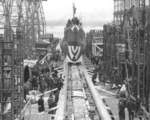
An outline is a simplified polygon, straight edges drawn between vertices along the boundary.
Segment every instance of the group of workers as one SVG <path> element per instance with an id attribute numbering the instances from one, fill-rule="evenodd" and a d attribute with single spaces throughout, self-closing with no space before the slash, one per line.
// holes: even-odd
<path id="1" fill-rule="evenodd" d="M 137 99 L 139 98 L 134 98 L 134 97 L 128 94 L 128 90 L 127 89 L 122 91 L 120 87 L 116 87 L 120 89 L 119 93 L 118 91 L 118 97 L 119 95 L 118 99 L 119 103 L 118 101 L 118 108 L 119 120 L 125 120 L 126 118 L 126 109 L 128 113 L 129 120 L 134 120 L 135 114 L 137 114 L 139 110 L 140 106 L 139 108 L 140 104 L 140 100 Z M 103 71 L 102 66 L 97 66 L 98 64 L 98 60 L 99 62 L 98 58 L 94 57 L 91 58 L 91 62 L 93 65 L 97 65 L 94 68 L 93 72 L 92 81 L 95 86 L 96 82 L 96 78 L 97 80 L 98 78 L 99 82 L 103 82 L 101 83 L 105 82 L 102 78 L 101 76 L 103 76 L 101 73 L 102 69 Z M 111 83 L 114 83 L 116 85 L 121 84 L 121 80 L 120 82 L 119 79 L 120 78 L 116 79 L 117 77 L 113 78 L 111 78 Z M 115 71 L 115 70 L 113 71 L 114 73 L 112 74 L 116 75 L 117 73 L 118 75 L 117 70 Z M 127 86 L 124 84 L 126 83 L 122 84 L 122 86 Z"/>
<path id="2" fill-rule="evenodd" d="M 31 80 L 31 89 L 34 90 L 40 90 L 38 91 L 42 92 L 46 90 L 50 90 L 53 89 L 57 87 L 60 89 L 60 88 L 62 85 L 63 79 L 61 73 L 58 77 L 58 73 L 57 70 L 54 70 L 53 66 L 51 72 L 48 71 L 44 71 L 40 72 L 38 76 L 33 75 L 33 78 Z"/>
<path id="3" fill-rule="evenodd" d="M 43 94 L 44 94 L 45 91 L 53 91 L 47 94 L 50 94 L 47 103 L 48 101 L 48 108 L 50 109 L 56 106 L 57 106 L 57 104 L 59 97 L 59 93 L 63 85 L 64 78 L 63 80 L 62 74 L 58 74 L 58 72 L 53 65 L 51 68 L 46 68 L 39 70 L 36 69 L 36 71 L 30 71 L 32 72 L 32 76 L 29 78 L 28 76 L 28 80 L 25 82 L 24 87 L 25 88 L 24 91 L 24 96 L 25 102 L 26 100 L 27 102 L 26 97 L 29 93 L 30 90 L 34 90 L 38 91 Z M 45 111 L 44 102 L 44 100 L 43 95 L 41 95 L 38 101 L 38 111 L 40 112 Z M 52 113 L 55 111 L 50 112 L 48 113 Z M 55 90 L 55 91 L 52 90 L 56 89 Z"/>
<path id="4" fill-rule="evenodd" d="M 49 109 L 48 113 L 51 114 L 53 114 L 57 111 L 55 109 L 51 110 L 52 108 L 56 107 L 58 102 L 59 96 L 60 89 L 59 91 L 58 89 L 54 91 L 49 93 L 49 97 L 47 103 L 48 101 L 48 109 Z M 45 111 L 45 108 L 43 95 L 41 95 L 39 100 L 38 101 L 38 111 L 41 112 Z"/>
<path id="5" fill-rule="evenodd" d="M 49 97 L 47 103 L 48 101 L 48 108 L 50 109 L 58 105 L 57 104 L 59 98 L 59 94 L 61 89 L 63 85 L 63 81 L 64 81 L 62 77 L 62 75 L 61 73 L 58 77 L 58 73 L 57 70 L 53 69 L 55 68 L 53 67 L 52 66 L 50 75 L 48 78 L 48 73 L 43 73 L 40 80 L 40 85 L 39 89 L 42 93 L 43 92 L 47 89 L 48 90 L 56 89 L 56 90 L 49 93 Z M 43 96 L 42 95 L 38 101 L 38 108 L 39 112 L 41 112 L 45 111 L 44 102 Z M 50 111 L 48 113 L 52 114 L 56 111 L 54 110 Z M 46 84 L 41 83 L 43 82 L 44 80 Z"/>
<path id="6" fill-rule="evenodd" d="M 131 95 L 129 96 L 126 90 L 122 91 L 120 89 L 119 96 L 118 108 L 119 112 L 119 120 L 125 120 L 126 118 L 125 114 L 126 112 L 125 108 L 126 110 L 127 108 L 129 120 L 134 120 L 135 114 L 139 113 L 137 114 L 139 114 L 140 110 L 140 103 L 141 105 L 140 99 L 136 98 L 135 98 L 132 96 Z"/>

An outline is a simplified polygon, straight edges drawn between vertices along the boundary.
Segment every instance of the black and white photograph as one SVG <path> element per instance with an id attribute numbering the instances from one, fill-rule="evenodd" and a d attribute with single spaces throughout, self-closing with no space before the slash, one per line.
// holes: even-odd
<path id="1" fill-rule="evenodd" d="M 0 120 L 150 120 L 150 0 L 0 0 Z"/>

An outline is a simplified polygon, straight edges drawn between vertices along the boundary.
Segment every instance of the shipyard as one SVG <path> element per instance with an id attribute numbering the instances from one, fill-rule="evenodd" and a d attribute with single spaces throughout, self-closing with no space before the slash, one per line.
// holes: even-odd
<path id="1" fill-rule="evenodd" d="M 150 53 L 150 0 L 81 0 L 57 0 L 53 1 L 47 0 L 0 0 L 0 120 L 150 120 Z"/>

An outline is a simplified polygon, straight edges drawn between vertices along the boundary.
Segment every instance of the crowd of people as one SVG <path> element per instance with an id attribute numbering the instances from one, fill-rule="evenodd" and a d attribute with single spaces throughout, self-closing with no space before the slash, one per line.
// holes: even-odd
<path id="1" fill-rule="evenodd" d="M 27 81 L 25 81 L 25 83 L 29 83 L 31 85 L 28 85 L 28 88 L 31 90 L 40 90 L 38 91 L 42 92 L 46 90 L 50 90 L 56 88 L 60 89 L 61 85 L 62 87 L 62 81 L 63 83 L 62 78 L 63 80 L 61 73 L 58 77 L 58 73 L 57 70 L 53 69 L 55 68 L 53 66 L 50 71 L 49 68 L 42 69 L 41 71 L 32 71 L 32 78 L 31 75 L 29 79 L 29 76 Z"/>
<path id="2" fill-rule="evenodd" d="M 123 90 L 122 88 L 126 88 L 125 87 L 125 85 L 122 86 L 124 87 L 121 88 L 118 95 L 119 99 L 117 100 L 119 100 L 118 104 L 119 116 L 119 120 L 125 120 L 126 116 L 125 115 L 126 111 L 125 113 L 125 109 L 127 109 L 128 113 L 129 120 L 134 120 L 134 118 L 136 115 L 136 114 L 140 115 L 141 114 L 142 116 L 142 112 L 140 108 L 141 102 L 139 98 L 135 98 L 131 95 L 129 95 L 126 89 Z M 139 119 L 141 120 L 140 116 Z"/>
<path id="3" fill-rule="evenodd" d="M 38 91 L 43 94 L 45 91 L 50 91 L 56 89 L 55 91 L 49 93 L 50 95 L 49 94 L 48 105 L 49 109 L 57 105 L 57 104 L 59 97 L 59 93 L 63 85 L 64 78 L 63 80 L 62 74 L 58 74 L 58 71 L 54 69 L 56 68 L 53 66 L 50 68 L 46 68 L 40 69 L 40 70 L 36 68 L 37 69 L 32 69 L 29 73 L 29 70 L 26 70 L 25 73 L 25 79 L 26 79 L 28 80 L 25 80 L 24 88 L 24 98 L 27 103 L 27 101 L 26 96 L 30 93 L 28 92 L 33 90 Z M 43 95 L 42 95 L 38 101 L 38 111 L 41 112 L 45 110 L 44 104 Z M 29 74 L 31 71 L 31 77 Z"/>
<path id="4" fill-rule="evenodd" d="M 62 77 L 62 75 L 61 73 L 58 77 L 58 73 L 57 70 L 54 69 L 54 67 L 52 67 L 50 76 L 48 76 L 48 73 L 42 74 L 42 76 L 40 76 L 39 87 L 38 86 L 39 90 L 39 91 L 44 92 L 46 90 L 51 90 L 56 89 L 56 90 L 49 93 L 49 97 L 47 103 L 48 101 L 48 108 L 50 109 L 57 106 L 58 101 L 59 97 L 59 94 L 61 89 L 63 85 L 63 81 L 64 81 Z M 43 97 L 42 95 L 38 101 L 38 110 L 39 112 L 43 112 L 45 110 Z M 52 110 L 47 113 L 51 114 L 54 114 L 55 112 L 55 110 Z M 35 79 L 34 82 L 32 81 L 33 82 L 32 85 L 33 85 L 32 87 L 33 89 L 38 87 L 34 85 Z"/>
<path id="5" fill-rule="evenodd" d="M 56 111 L 55 106 L 56 108 L 59 99 L 59 95 L 60 89 L 59 91 L 58 89 L 54 91 L 49 93 L 48 102 L 47 100 L 48 106 L 48 114 L 54 114 Z M 43 95 L 41 95 L 38 101 L 38 111 L 41 112 L 45 111 L 45 108 Z"/>
<path id="6" fill-rule="evenodd" d="M 33 76 L 32 81 L 31 79 L 31 83 L 32 87 L 30 87 L 34 90 L 39 90 L 40 92 L 44 92 L 46 90 L 50 90 L 56 88 L 60 89 L 62 85 L 63 81 L 62 80 L 62 75 L 58 76 L 58 74 L 56 70 L 55 71 L 53 67 L 51 73 L 48 72 L 50 71 L 42 72 L 38 75 L 40 76 Z"/>

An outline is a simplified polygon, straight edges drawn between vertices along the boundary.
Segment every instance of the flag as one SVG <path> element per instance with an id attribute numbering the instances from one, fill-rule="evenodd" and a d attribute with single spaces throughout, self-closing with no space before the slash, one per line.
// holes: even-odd
<path id="1" fill-rule="evenodd" d="M 62 51 L 60 45 L 60 40 L 56 47 L 56 51 L 57 50 L 61 52 Z"/>
<path id="2" fill-rule="evenodd" d="M 73 4 L 73 16 L 75 16 L 76 12 L 76 8 L 74 2 Z"/>

